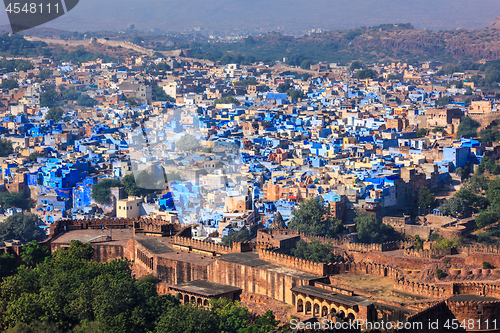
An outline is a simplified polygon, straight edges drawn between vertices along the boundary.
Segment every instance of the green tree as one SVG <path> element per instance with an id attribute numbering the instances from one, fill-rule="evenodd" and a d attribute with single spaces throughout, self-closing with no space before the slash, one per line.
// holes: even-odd
<path id="1" fill-rule="evenodd" d="M 436 127 L 435 127 L 431 130 L 433 134 L 434 133 L 440 132 L 442 133 L 446 133 L 446 131 L 444 127 L 438 126 Z"/>
<path id="2" fill-rule="evenodd" d="M 31 162 L 36 162 L 38 158 L 38 157 L 42 157 L 45 156 L 41 153 L 38 152 L 34 152 L 32 153 L 28 156 L 28 160 Z"/>
<path id="3" fill-rule="evenodd" d="M 11 141 L 7 139 L 0 139 L 0 157 L 4 157 L 8 156 L 14 152 L 13 146 Z"/>
<path id="4" fill-rule="evenodd" d="M 328 207 L 321 198 L 313 197 L 301 202 L 298 209 L 294 212 L 294 216 L 289 223 L 288 227 L 313 236 L 322 236 L 335 237 L 344 229 L 341 221 L 333 218 L 330 216 Z"/>
<path id="5" fill-rule="evenodd" d="M 485 171 L 488 171 L 493 174 L 496 175 L 500 174 L 500 167 L 497 162 L 496 160 L 492 159 L 487 156 L 484 156 L 481 160 L 481 161 L 478 167 L 478 173 L 481 174 Z"/>
<path id="6" fill-rule="evenodd" d="M 280 93 L 284 93 L 291 89 L 291 84 L 287 83 L 280 83 L 276 89 L 277 92 Z"/>
<path id="7" fill-rule="evenodd" d="M 22 193 L 18 192 L 5 192 L 1 194 L 0 195 L 0 202 L 5 209 L 12 208 L 12 207 L 24 209 L 25 210 L 31 208 L 33 202 Z"/>
<path id="8" fill-rule="evenodd" d="M 120 180 L 112 178 L 105 178 L 92 186 L 91 194 L 91 198 L 97 202 L 102 203 L 109 202 L 110 198 L 111 192 L 110 188 L 115 187 L 119 187 L 122 185 Z"/>
<path id="9" fill-rule="evenodd" d="M 419 138 L 423 137 L 427 135 L 427 129 L 425 128 L 420 128 L 417 132 L 417 137 Z"/>
<path id="10" fill-rule="evenodd" d="M 481 126 L 478 122 L 471 118 L 467 116 L 463 117 L 462 117 L 459 125 L 457 131 L 457 139 L 460 139 L 460 137 L 468 138 L 477 136 L 477 129 Z"/>
<path id="11" fill-rule="evenodd" d="M 486 261 L 485 260 L 482 264 L 482 268 L 485 269 L 491 269 L 492 267 L 491 263 Z"/>
<path id="12" fill-rule="evenodd" d="M 221 244 L 227 246 L 232 246 L 233 242 L 246 242 L 250 240 L 251 236 L 247 228 L 242 228 L 241 230 L 235 231 L 237 230 L 233 230 L 228 234 L 229 235 L 222 238 Z"/>
<path id="13" fill-rule="evenodd" d="M 154 192 L 157 188 L 158 189 L 165 185 L 162 183 L 158 183 L 162 180 L 157 179 L 156 177 L 145 170 L 138 173 L 135 177 L 134 174 L 129 174 L 123 177 L 121 183 L 124 187 L 125 193 L 129 196 L 137 196 L 139 197 L 147 195 Z M 149 187 L 154 187 L 156 189 L 148 189 L 140 187 L 139 184 L 155 184 Z M 136 178 L 137 176 L 137 184 L 136 182 Z"/>
<path id="14" fill-rule="evenodd" d="M 18 87 L 19 86 L 16 80 L 12 79 L 4 79 L 6 80 L 2 80 L 1 87 L 3 89 L 13 89 Z"/>
<path id="15" fill-rule="evenodd" d="M 210 301 L 211 311 L 216 317 L 218 322 L 218 332 L 237 333 L 241 329 L 247 327 L 251 317 L 250 311 L 245 307 L 240 305 L 239 301 L 232 301 L 226 298 L 219 298 L 217 299 L 213 299 Z"/>
<path id="16" fill-rule="evenodd" d="M 434 193 L 433 193 L 425 186 L 424 186 L 419 189 L 418 194 L 418 206 L 421 207 L 429 207 L 432 209 L 436 207 L 437 205 L 437 201 L 436 201 Z"/>
<path id="17" fill-rule="evenodd" d="M 439 98 L 437 102 L 437 106 L 442 107 L 443 107 L 450 103 L 450 102 L 454 100 L 451 97 L 447 96 L 443 96 Z"/>
<path id="18" fill-rule="evenodd" d="M 277 329 L 280 321 L 276 319 L 272 311 L 268 309 L 263 315 L 259 316 L 255 323 L 246 328 L 239 330 L 239 333 L 265 333 L 273 331 Z"/>
<path id="19" fill-rule="evenodd" d="M 475 219 L 476 225 L 479 229 L 494 223 L 500 220 L 500 214 L 496 212 L 484 211 L 475 217 Z"/>
<path id="20" fill-rule="evenodd" d="M 90 95 L 85 94 L 81 94 L 77 99 L 77 104 L 81 106 L 88 107 L 92 107 L 98 104 L 98 102 L 94 99 L 89 96 Z"/>
<path id="21" fill-rule="evenodd" d="M 34 214 L 27 214 L 17 213 L 10 216 L 2 223 L 0 223 L 0 241 L 15 239 L 19 240 L 23 242 L 28 242 L 33 240 L 37 240 L 39 241 L 45 239 L 45 234 L 43 230 L 39 227 L 40 225 L 38 216 Z"/>
<path id="22" fill-rule="evenodd" d="M 200 147 L 200 144 L 196 137 L 190 134 L 187 134 L 182 137 L 175 143 L 175 147 L 177 151 L 187 151 L 194 150 Z"/>
<path id="23" fill-rule="evenodd" d="M 184 180 L 180 173 L 176 172 L 165 173 L 165 182 L 178 181 Z"/>
<path id="24" fill-rule="evenodd" d="M 48 69 L 43 69 L 39 72 L 38 76 L 38 80 L 39 78 L 42 82 L 51 76 L 52 76 L 52 70 Z"/>
<path id="25" fill-rule="evenodd" d="M 165 93 L 165 92 L 161 87 L 155 86 L 152 89 L 152 96 L 153 96 L 155 101 L 162 101 L 171 102 L 175 102 L 175 99 Z"/>
<path id="26" fill-rule="evenodd" d="M 49 250 L 46 246 L 40 245 L 35 239 L 22 248 L 21 257 L 24 263 L 29 266 L 34 267 L 38 264 L 43 262 L 50 254 Z"/>
<path id="27" fill-rule="evenodd" d="M 303 259 L 320 263 L 329 263 L 341 260 L 333 253 L 333 247 L 329 244 L 323 244 L 317 241 L 307 242 L 300 240 L 296 245 L 295 249 L 292 249 L 291 254 L 296 257 Z"/>
<path id="28" fill-rule="evenodd" d="M 234 97 L 232 96 L 229 96 L 221 98 L 215 100 L 214 103 L 214 105 L 221 104 L 233 104 L 238 105 L 240 104 L 238 100 Z"/>
<path id="29" fill-rule="evenodd" d="M 257 85 L 258 83 L 255 77 L 248 77 L 246 78 L 238 81 L 234 81 L 232 84 L 233 86 L 238 87 L 244 86 L 246 87 L 250 85 Z"/>
<path id="30" fill-rule="evenodd" d="M 17 262 L 15 256 L 12 254 L 6 252 L 1 254 L 0 255 L 0 278 L 7 276 L 13 273 L 15 270 L 17 266 Z"/>
<path id="31" fill-rule="evenodd" d="M 290 89 L 285 93 L 291 98 L 292 102 L 296 102 L 300 99 L 301 99 L 305 96 L 303 91 L 301 90 Z"/>
<path id="32" fill-rule="evenodd" d="M 188 304 L 182 307 L 175 306 L 167 310 L 160 318 L 156 327 L 156 333 L 199 333 L 220 332 L 217 318 L 212 311 L 207 310 L 197 307 L 193 304 Z"/>
<path id="33" fill-rule="evenodd" d="M 361 61 L 355 60 L 357 61 L 353 61 L 350 66 L 350 70 L 353 71 L 357 69 L 363 69 L 364 67 L 363 63 Z"/>
<path id="34" fill-rule="evenodd" d="M 358 210 L 354 219 L 355 225 L 356 223 L 356 228 L 358 239 L 361 243 L 383 243 L 398 240 L 400 237 L 396 231 L 392 227 L 387 225 L 376 219 L 373 215 L 368 215 L 365 211 Z"/>
<path id="35" fill-rule="evenodd" d="M 55 106 L 59 98 L 57 92 L 52 88 L 43 92 L 40 97 L 40 103 L 41 107 L 47 107 L 51 108 Z"/>
<path id="36" fill-rule="evenodd" d="M 52 120 L 56 122 L 60 121 L 62 118 L 64 113 L 62 109 L 58 107 L 53 107 L 49 109 L 45 116 L 45 119 L 48 120 Z"/>
<path id="37" fill-rule="evenodd" d="M 489 202 L 489 208 L 493 210 L 493 211 L 500 212 L 500 178 L 497 178 L 493 180 L 488 184 L 488 188 L 486 191 L 486 197 Z"/>
<path id="38" fill-rule="evenodd" d="M 312 62 L 312 60 L 308 59 L 306 59 L 301 62 L 300 67 L 303 69 L 305 69 L 309 70 L 311 66 Z"/>
<path id="39" fill-rule="evenodd" d="M 358 79 L 375 79 L 379 76 L 378 75 L 377 71 L 370 69 L 363 69 L 357 72 L 356 71 L 355 77 Z"/>
<path id="40" fill-rule="evenodd" d="M 436 278 L 439 279 L 443 278 L 444 276 L 444 274 L 442 270 L 438 268 L 437 270 L 436 268 Z"/>

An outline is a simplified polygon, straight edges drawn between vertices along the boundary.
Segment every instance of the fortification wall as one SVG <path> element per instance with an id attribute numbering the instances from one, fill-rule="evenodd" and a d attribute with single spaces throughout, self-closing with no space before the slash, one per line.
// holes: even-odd
<path id="1" fill-rule="evenodd" d="M 226 246 L 222 245 L 203 241 L 190 238 L 178 236 L 173 236 L 173 243 L 185 247 L 189 250 L 197 249 L 220 254 L 236 253 L 245 252 L 249 252 L 253 250 L 254 246 L 249 242 L 233 242 L 232 246 Z"/>
<path id="2" fill-rule="evenodd" d="M 485 253 L 500 254 L 500 246 L 490 245 L 474 245 L 470 246 L 462 246 L 456 247 L 456 251 L 461 254 L 467 254 L 467 255 L 475 253 Z"/>
<path id="3" fill-rule="evenodd" d="M 500 285 L 495 285 L 491 284 L 474 282 L 468 283 L 452 283 L 453 294 L 470 294 L 500 298 Z"/>
<path id="4" fill-rule="evenodd" d="M 405 249 L 404 252 L 404 256 L 413 257 L 423 258 L 438 259 L 442 258 L 453 253 L 452 249 L 432 249 L 428 250 L 416 249 Z"/>
<path id="5" fill-rule="evenodd" d="M 188 282 L 201 279 L 208 279 L 208 272 L 207 265 L 197 264 L 192 262 L 184 261 L 180 258 L 177 260 L 161 257 L 154 257 L 154 269 L 153 273 L 163 282 L 169 285 L 173 285 L 185 282 Z"/>
<path id="6" fill-rule="evenodd" d="M 318 263 L 298 258 L 284 254 L 274 252 L 262 249 L 259 249 L 259 259 L 278 264 L 284 266 L 299 270 L 313 274 L 317 275 L 322 276 L 329 274 L 332 264 L 326 264 Z"/>
<path id="7" fill-rule="evenodd" d="M 498 323 L 494 324 L 494 320 L 498 321 L 500 310 L 500 301 L 494 302 L 465 302 L 445 301 L 446 306 L 454 317 L 461 323 L 465 320 L 465 322 L 469 331 L 482 329 L 483 330 L 487 329 L 491 330 L 494 328 L 498 329 Z M 471 327 L 473 323 L 474 327 Z"/>
<path id="8" fill-rule="evenodd" d="M 292 287 L 302 285 L 309 285 L 309 280 L 304 278 L 299 274 L 288 274 L 284 271 L 276 270 L 270 270 L 257 266 L 253 267 L 236 263 L 219 260 L 215 260 L 208 267 L 208 280 L 219 283 L 234 286 L 242 289 L 244 293 L 249 293 L 263 295 L 294 306 L 294 302 L 291 290 Z"/>
<path id="9" fill-rule="evenodd" d="M 442 326 L 445 320 L 451 318 L 451 313 L 447 306 L 445 300 L 438 303 L 407 318 L 407 322 L 417 324 L 421 323 L 423 325 L 420 329 L 418 326 L 412 326 L 412 328 L 408 330 L 405 330 L 405 332 L 437 332 L 441 333 L 443 330 Z M 435 329 L 433 329 L 428 326 L 430 322 L 433 322 L 437 319 L 442 321 L 440 326 Z"/>
<path id="10" fill-rule="evenodd" d="M 92 244 L 93 250 L 94 248 L 93 256 L 92 260 L 101 262 L 105 262 L 109 260 L 125 257 L 124 252 L 124 248 L 122 245 L 100 244 Z M 69 244 L 59 243 L 52 243 L 50 247 L 51 253 L 52 253 L 62 248 L 69 247 Z"/>
<path id="11" fill-rule="evenodd" d="M 372 251 L 379 251 L 379 252 L 396 250 L 403 249 L 410 247 L 413 244 L 410 242 L 391 242 L 380 244 L 366 244 L 362 243 L 352 242 L 346 239 L 334 239 L 326 237 L 318 236 L 312 236 L 298 231 L 294 229 L 269 229 L 265 231 L 269 234 L 273 236 L 278 235 L 299 236 L 301 240 L 308 242 L 315 241 L 324 244 L 328 243 L 334 246 L 343 246 L 350 250 L 359 251 L 371 252 Z M 266 238 L 262 237 L 263 242 Z"/>
<path id="12" fill-rule="evenodd" d="M 388 266 L 405 268 L 413 270 L 419 270 L 426 265 L 439 262 L 438 260 L 434 259 L 423 258 L 392 255 L 387 255 L 383 252 L 369 252 L 347 251 L 349 256 L 353 262 L 365 262 L 382 263 Z"/>
<path id="13" fill-rule="evenodd" d="M 452 291 L 451 287 L 447 289 L 442 287 L 433 286 L 433 285 L 417 283 L 408 281 L 404 279 L 398 279 L 394 281 L 393 289 L 399 291 L 400 291 L 412 294 L 435 298 L 441 298 L 448 297 L 452 295 Z"/>
<path id="14" fill-rule="evenodd" d="M 450 257 L 450 263 L 460 265 L 466 265 L 475 267 L 479 268 L 482 267 L 483 262 L 489 262 L 492 266 L 496 268 L 500 268 L 500 255 L 489 253 L 473 253 L 466 256 L 454 256 Z"/>

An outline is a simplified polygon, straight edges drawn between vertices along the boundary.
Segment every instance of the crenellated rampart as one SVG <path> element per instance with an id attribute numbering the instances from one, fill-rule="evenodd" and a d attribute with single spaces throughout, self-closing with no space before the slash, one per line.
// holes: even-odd
<path id="1" fill-rule="evenodd" d="M 440 298 L 452 296 L 452 290 L 441 287 L 439 287 L 432 285 L 408 281 L 403 278 L 394 281 L 393 290 L 400 291 L 412 294 L 420 295 L 428 297 L 436 298 Z"/>
<path id="2" fill-rule="evenodd" d="M 174 236 L 173 241 L 174 245 L 179 245 L 185 247 L 186 250 L 192 251 L 196 249 L 215 253 L 216 254 L 225 254 L 239 252 L 248 252 L 253 250 L 253 244 L 246 242 L 233 242 L 232 246 L 226 246 L 218 244 L 203 241 L 191 238 L 179 236 Z"/>
<path id="3" fill-rule="evenodd" d="M 472 245 L 468 246 L 462 246 L 456 247 L 456 251 L 461 254 L 467 254 L 467 255 L 475 253 L 487 253 L 500 254 L 500 246 L 490 245 Z"/>
<path id="4" fill-rule="evenodd" d="M 262 249 L 259 249 L 259 258 L 266 261 L 306 272 L 317 275 L 322 276 L 328 275 L 331 271 L 331 267 L 335 264 L 330 264 L 318 263 L 275 252 Z"/>
<path id="5" fill-rule="evenodd" d="M 469 282 L 465 283 L 452 283 L 453 294 L 472 294 L 482 296 L 487 296 L 491 297 L 500 298 L 500 285 L 498 285 L 476 282 Z"/>
<path id="6" fill-rule="evenodd" d="M 425 258 L 432 259 L 440 259 L 448 255 L 454 254 L 453 253 L 453 249 L 428 249 L 430 250 L 416 249 L 412 248 L 410 249 L 405 249 L 404 252 L 404 256 L 411 257 Z"/>

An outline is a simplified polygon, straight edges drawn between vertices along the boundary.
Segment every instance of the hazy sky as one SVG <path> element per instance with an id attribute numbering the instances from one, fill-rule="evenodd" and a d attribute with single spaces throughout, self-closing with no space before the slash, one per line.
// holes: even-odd
<path id="1" fill-rule="evenodd" d="M 277 30 L 296 33 L 314 28 L 322 28 L 328 30 L 370 26 L 386 23 L 412 23 L 416 28 L 439 29 L 475 29 L 487 27 L 490 22 L 500 14 L 500 0 L 144 0 L 140 1 L 124 0 L 80 0 L 79 4 L 66 15 L 44 25 L 46 27 L 80 31 L 110 29 L 115 30 L 125 29 L 128 24 L 134 24 L 139 30 L 147 30 L 157 28 L 167 31 L 181 31 L 198 27 L 207 32 L 216 29 L 231 31 L 235 29 L 261 29 L 266 31 Z M 8 24 L 6 13 L 2 11 L 0 18 L 0 24 Z"/>

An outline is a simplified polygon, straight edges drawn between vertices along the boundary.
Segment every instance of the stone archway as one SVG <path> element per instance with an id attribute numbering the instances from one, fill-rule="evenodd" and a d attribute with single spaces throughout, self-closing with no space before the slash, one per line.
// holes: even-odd
<path id="1" fill-rule="evenodd" d="M 200 307 L 202 304 L 202 299 L 201 298 L 197 298 L 197 303 Z"/>
<path id="2" fill-rule="evenodd" d="M 345 312 L 342 310 L 341 310 L 337 312 L 336 317 L 341 318 L 339 319 L 344 319 L 345 317 Z"/>
<path id="3" fill-rule="evenodd" d="M 350 312 L 350 314 L 349 312 L 346 318 L 347 321 L 353 321 L 355 320 L 355 316 L 354 314 Z"/>
<path id="4" fill-rule="evenodd" d="M 209 304 L 207 299 L 204 299 L 203 304 L 203 306 L 208 306 L 208 304 Z"/>
<path id="5" fill-rule="evenodd" d="M 189 302 L 189 296 L 188 295 L 184 295 L 184 304 L 190 303 Z"/>
<path id="6" fill-rule="evenodd" d="M 297 302 L 296 311 L 299 313 L 303 313 L 304 311 L 304 303 L 302 299 L 303 298 L 298 298 Z"/>
<path id="7" fill-rule="evenodd" d="M 314 312 L 313 310 L 313 316 L 315 317 L 319 317 L 320 315 L 320 305 L 318 303 L 314 303 L 313 308 Z"/>
<path id="8" fill-rule="evenodd" d="M 195 296 L 191 296 L 190 301 L 194 303 L 196 302 L 196 300 Z"/>
<path id="9" fill-rule="evenodd" d="M 305 310 L 304 314 L 309 315 L 310 315 L 312 310 L 312 306 L 310 301 L 307 301 L 305 304 Z"/>
<path id="10" fill-rule="evenodd" d="M 326 317 L 328 314 L 328 310 L 327 306 L 323 306 L 321 312 L 321 317 Z"/>

